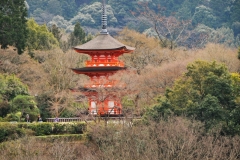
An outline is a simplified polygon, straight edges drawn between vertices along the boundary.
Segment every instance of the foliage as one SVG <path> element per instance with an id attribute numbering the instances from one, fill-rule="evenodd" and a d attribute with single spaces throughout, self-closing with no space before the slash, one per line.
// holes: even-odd
<path id="1" fill-rule="evenodd" d="M 171 111 L 177 115 L 181 115 L 183 114 L 189 117 L 193 117 L 198 120 L 204 122 L 206 130 L 210 129 L 219 125 L 223 125 L 227 128 L 228 124 L 233 122 L 236 126 L 239 125 L 238 118 L 231 118 L 231 115 L 239 109 L 234 101 L 239 95 L 237 91 L 233 89 L 239 88 L 239 83 L 233 83 L 231 76 L 226 67 L 222 64 L 218 64 L 215 62 L 211 62 L 197 61 L 187 66 L 187 71 L 179 80 L 175 82 L 173 88 L 168 90 L 165 95 L 165 99 L 161 99 L 159 103 L 150 112 L 150 117 L 153 117 L 153 119 L 158 120 L 161 115 L 165 115 Z M 233 132 L 229 134 L 239 134 L 239 132 Z"/>
<path id="2" fill-rule="evenodd" d="M 88 135 L 90 139 L 84 139 L 84 135 L 75 134 L 73 135 L 57 135 L 33 137 L 26 136 L 18 140 L 5 142 L 0 144 L 0 156 L 2 160 L 33 159 L 79 159 L 83 160 L 116 159 L 136 159 L 140 160 L 153 159 L 194 159 L 198 160 L 205 159 L 217 160 L 230 159 L 239 159 L 240 140 L 239 136 L 227 137 L 222 136 L 217 133 L 204 135 L 201 124 L 195 122 L 191 122 L 183 118 L 170 119 L 169 122 L 163 121 L 156 123 L 153 122 L 146 126 L 147 125 L 128 127 L 121 124 L 108 125 L 107 127 L 97 125 L 90 125 L 92 129 Z"/>
<path id="3" fill-rule="evenodd" d="M 181 19 L 187 20 L 191 19 L 195 12 L 195 8 L 198 6 L 202 3 L 202 0 L 196 0 L 192 1 L 190 0 L 186 0 L 182 2 L 180 7 L 178 9 L 176 15 L 178 17 Z M 174 6 L 176 5 L 175 3 Z M 168 12 L 170 11 L 165 11 Z M 172 7 L 171 9 L 173 9 Z M 161 4 L 161 1 L 160 2 Z"/>
<path id="4" fill-rule="evenodd" d="M 143 7 L 145 8 L 145 12 L 143 12 L 143 16 L 145 16 L 150 22 L 153 28 L 157 35 L 157 38 L 160 40 L 162 48 L 163 47 L 168 47 L 171 49 L 175 48 L 179 43 L 185 41 L 185 40 L 188 35 L 186 31 L 190 22 L 189 20 L 178 20 L 176 17 L 172 16 L 166 17 L 152 10 L 146 5 Z"/>
<path id="5" fill-rule="evenodd" d="M 70 46 L 74 46 L 82 44 L 85 42 L 85 33 L 79 22 L 78 21 L 75 25 L 74 30 L 70 35 L 70 40 L 69 38 Z"/>
<path id="6" fill-rule="evenodd" d="M 58 46 L 59 46 L 58 40 L 57 40 L 51 32 L 49 32 L 46 25 L 39 25 L 33 20 L 35 19 L 29 19 L 27 23 L 28 29 L 29 31 L 29 35 L 27 41 L 27 46 L 29 51 L 38 50 L 49 50 L 54 48 Z"/>
<path id="7" fill-rule="evenodd" d="M 176 47 L 176 45 L 185 46 L 192 48 L 200 46 L 202 45 L 197 45 L 199 40 L 207 35 L 198 35 L 198 33 L 193 33 L 190 37 L 187 43 L 195 42 L 195 45 L 190 44 L 186 45 L 185 41 L 198 25 L 204 25 L 209 27 L 213 30 L 219 28 L 226 28 L 225 32 L 227 35 L 222 34 L 212 37 L 215 43 L 228 43 L 228 45 L 232 46 L 240 41 L 238 36 L 236 27 L 237 17 L 239 9 L 238 1 L 233 1 L 215 0 L 213 1 L 197 0 L 192 1 L 188 0 L 139 0 L 135 1 L 119 0 L 108 0 L 106 5 L 107 9 L 108 22 L 109 26 L 117 27 L 119 28 L 128 27 L 142 33 L 147 29 L 154 28 L 154 22 L 157 27 L 158 37 L 163 40 L 164 46 Z M 28 0 L 29 8 L 29 16 L 34 18 L 39 24 L 47 23 L 49 27 L 55 24 L 60 28 L 64 28 L 66 32 L 73 32 L 75 22 L 80 22 L 81 24 L 88 33 L 96 33 L 96 29 L 100 27 L 101 23 L 100 14 L 101 16 L 101 2 L 94 0 L 86 1 L 72 0 L 68 1 L 64 0 L 53 0 L 49 1 L 45 0 L 40 0 L 36 2 L 32 0 Z M 234 29 L 234 41 L 230 36 L 228 28 Z M 145 18 L 142 15 L 146 13 L 155 13 L 155 15 L 151 15 Z M 219 40 L 224 35 L 226 41 Z M 144 9 L 143 5 L 147 5 L 149 10 Z M 65 48 L 68 48 L 66 43 L 64 43 Z M 163 32 L 159 30 L 166 30 Z"/>
<path id="8" fill-rule="evenodd" d="M 48 26 L 52 26 L 55 25 L 60 28 L 65 29 L 68 33 L 68 31 L 67 27 L 68 29 L 72 24 L 68 21 L 64 19 L 64 17 L 57 15 L 58 16 L 54 16 L 51 21 L 47 23 Z"/>
<path id="9" fill-rule="evenodd" d="M 77 123 L 73 123 L 69 125 L 71 127 L 69 129 L 71 134 L 82 134 L 86 132 L 87 130 L 87 126 L 85 122 L 79 122 Z"/>
<path id="10" fill-rule="evenodd" d="M 84 134 L 82 133 L 86 132 L 86 123 L 84 122 L 70 122 L 68 123 L 54 123 L 53 129 L 52 133 L 55 134 L 64 134 L 68 133 L 73 134 Z"/>
<path id="11" fill-rule="evenodd" d="M 217 19 L 216 19 L 218 23 L 218 24 L 225 23 L 229 21 L 230 14 L 231 10 L 230 12 L 230 7 L 232 2 L 231 1 L 219 0 L 214 0 L 209 2 L 209 6 L 212 10 Z M 219 27 L 221 27 L 220 24 Z"/>
<path id="12" fill-rule="evenodd" d="M 36 101 L 38 105 L 38 106 L 41 116 L 42 120 L 45 121 L 47 117 L 48 118 L 52 116 L 51 115 L 49 111 L 49 108 L 51 105 L 49 101 L 50 101 L 52 96 L 48 91 L 47 93 L 43 93 L 39 95 L 36 98 L 35 96 L 36 100 Z"/>
<path id="13" fill-rule="evenodd" d="M 25 134 L 25 130 L 21 128 L 18 127 L 17 124 L 4 123 L 0 123 L 0 142 L 2 142 L 8 140 L 13 140 L 24 136 Z"/>
<path id="14" fill-rule="evenodd" d="M 36 9 L 41 10 L 44 12 L 48 12 L 48 14 L 54 15 L 58 15 L 62 16 L 66 19 L 70 19 L 71 18 L 75 15 L 77 11 L 78 5 L 76 5 L 75 0 L 71 0 L 65 1 L 67 0 L 57 0 L 59 1 L 54 0 L 48 1 L 50 0 L 37 0 L 39 1 L 31 0 L 27 0 L 28 5 L 30 6 L 29 10 L 29 14 L 31 17 L 32 15 L 34 19 L 41 19 L 43 18 L 41 14 L 33 14 Z M 40 20 L 39 22 L 41 22 Z"/>
<path id="15" fill-rule="evenodd" d="M 49 29 L 49 30 L 54 36 L 58 41 L 60 44 L 60 42 L 62 35 L 60 30 L 54 23 Z"/>
<path id="16" fill-rule="evenodd" d="M 168 121 L 160 120 L 160 123 L 152 122 L 146 125 L 140 124 L 128 128 L 127 125 L 116 124 L 112 126 L 103 127 L 99 125 L 91 126 L 92 130 L 89 132 L 90 142 L 95 143 L 101 154 L 96 159 L 136 159 L 140 160 L 149 159 L 198 159 L 196 160 L 212 158 L 213 159 L 228 159 L 230 154 L 225 154 L 231 152 L 231 157 L 234 159 L 238 159 L 239 143 L 239 136 L 231 137 L 227 137 L 221 136 L 217 130 L 213 133 L 205 134 L 201 123 L 194 121 L 187 120 L 186 118 L 174 117 L 176 118 L 169 118 Z M 237 149 L 233 152 L 232 147 Z M 216 150 L 221 150 L 221 152 L 217 152 Z M 218 145 L 220 141 L 222 145 Z"/>
<path id="17" fill-rule="evenodd" d="M 235 47 L 234 42 L 235 42 L 234 38 L 234 34 L 232 29 L 223 27 L 219 28 L 212 32 L 209 37 L 208 41 L 214 43 L 218 43 L 223 44 L 230 47 Z"/>
<path id="18" fill-rule="evenodd" d="M 36 136 L 49 135 L 52 133 L 52 129 L 53 125 L 52 123 L 34 123 L 36 124 L 32 124 L 28 126 L 30 129 L 34 131 Z"/>
<path id="19" fill-rule="evenodd" d="M 28 87 L 21 82 L 19 78 L 18 78 L 14 75 L 6 75 L 0 74 L 0 92 L 1 116 L 7 118 L 4 118 L 8 121 L 18 121 L 24 116 L 28 114 L 30 115 L 30 119 L 35 120 L 37 116 L 39 113 L 39 111 L 34 101 L 34 97 L 28 95 Z"/>
<path id="20" fill-rule="evenodd" d="M 71 134 L 82 134 L 86 132 L 86 123 L 84 122 L 79 122 L 59 123 L 49 123 L 45 122 L 37 123 L 17 123 L 1 122 L 0 125 L 0 142 L 2 142 L 7 140 L 16 139 L 22 137 L 26 135 L 30 136 L 32 135 L 39 136 L 52 135 Z"/>
<path id="21" fill-rule="evenodd" d="M 205 6 L 201 5 L 202 6 L 196 7 L 196 10 L 193 16 L 193 25 L 196 25 L 200 23 L 201 24 L 203 24 L 213 28 L 216 27 L 216 20 L 217 20 L 215 16 L 213 14 L 211 9 Z"/>
<path id="22" fill-rule="evenodd" d="M 100 2 L 96 2 L 90 5 L 85 6 L 79 10 L 78 14 L 69 21 L 73 24 L 74 24 L 79 21 L 80 21 L 82 25 L 88 25 L 86 24 L 94 25 L 95 27 L 99 26 L 100 28 L 101 24 L 101 21 L 100 16 L 102 13 L 102 4 Z M 108 5 L 106 5 L 106 13 L 108 16 L 109 25 L 110 24 L 114 27 L 117 22 L 117 20 L 115 16 L 114 15 L 112 7 Z"/>
<path id="23" fill-rule="evenodd" d="M 27 22 L 27 9 L 25 5 L 25 0 L 1 0 L 0 5 L 0 42 L 1 48 L 6 49 L 9 45 L 12 46 L 16 47 L 17 49 L 18 54 L 22 54 L 24 51 L 26 45 L 27 35 L 28 34 L 26 22 Z"/>
<path id="24" fill-rule="evenodd" d="M 126 54 L 121 57 L 129 68 L 133 68 L 136 69 L 138 73 L 144 68 L 148 65 L 151 64 L 154 66 L 158 66 L 162 63 L 168 59 L 168 57 L 161 53 L 161 46 L 159 46 L 159 41 L 152 37 L 149 37 L 143 34 L 141 34 L 133 30 L 130 30 L 126 28 L 120 32 L 118 37 L 117 37 L 121 42 L 125 44 L 136 48 L 134 53 L 130 54 Z"/>
<path id="25" fill-rule="evenodd" d="M 37 108 L 35 100 L 33 96 L 22 95 L 18 95 L 11 101 L 11 105 L 10 110 L 12 113 L 20 112 L 21 114 L 21 118 L 24 118 L 26 115 L 27 113 L 29 116 L 29 120 L 32 121 L 36 121 L 38 116 L 40 113 L 38 107 Z"/>
<path id="26" fill-rule="evenodd" d="M 233 0 L 231 7 L 230 16 L 231 18 L 229 19 L 233 22 L 235 22 L 239 21 L 240 7 L 240 1 L 239 0 L 235 0 L 234 2 Z"/>
<path id="27" fill-rule="evenodd" d="M 13 99 L 18 95 L 28 95 L 28 87 L 20 81 L 21 80 L 14 75 L 8 75 L 0 74 L 0 97 L 4 99 L 3 100 L 11 101 Z"/>

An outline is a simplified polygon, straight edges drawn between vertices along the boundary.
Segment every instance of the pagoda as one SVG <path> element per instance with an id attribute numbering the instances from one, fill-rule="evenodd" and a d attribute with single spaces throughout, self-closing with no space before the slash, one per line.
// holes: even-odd
<path id="1" fill-rule="evenodd" d="M 89 105 L 88 110 L 89 114 L 94 115 L 107 116 L 118 116 L 122 115 L 122 107 L 120 99 L 116 95 L 113 91 L 117 91 L 119 88 L 116 87 L 116 81 L 111 80 L 108 78 L 119 70 L 123 70 L 127 67 L 124 67 L 124 63 L 118 59 L 121 54 L 134 52 L 135 48 L 125 45 L 110 36 L 107 30 L 107 19 L 106 12 L 105 1 L 103 0 L 102 7 L 102 29 L 99 35 L 90 41 L 86 43 L 79 46 L 74 47 L 75 51 L 81 54 L 86 54 L 90 56 L 91 60 L 85 62 L 86 67 L 82 68 L 72 68 L 72 72 L 73 71 L 78 74 L 84 74 L 90 77 L 90 82 L 82 87 L 76 89 L 72 89 L 72 91 L 81 93 L 88 98 Z"/>

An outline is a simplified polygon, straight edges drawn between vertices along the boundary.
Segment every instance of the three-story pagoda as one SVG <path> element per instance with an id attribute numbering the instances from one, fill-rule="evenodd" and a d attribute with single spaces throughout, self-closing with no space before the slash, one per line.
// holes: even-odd
<path id="1" fill-rule="evenodd" d="M 122 106 L 118 97 L 114 93 L 106 92 L 102 95 L 103 93 L 99 90 L 103 89 L 106 91 L 110 90 L 115 87 L 115 82 L 110 80 L 109 81 L 109 77 L 118 71 L 125 69 L 123 62 L 118 59 L 121 54 L 133 52 L 135 48 L 125 45 L 115 39 L 111 36 L 109 34 L 107 30 L 107 18 L 106 14 L 105 1 L 103 0 L 102 25 L 102 29 L 99 35 L 90 41 L 86 43 L 79 46 L 74 47 L 75 51 L 81 54 L 86 54 L 90 56 L 91 60 L 86 62 L 86 67 L 82 68 L 76 68 L 72 69 L 75 73 L 80 74 L 84 74 L 90 77 L 90 83 L 84 85 L 84 87 L 76 89 L 73 89 L 73 91 L 79 91 L 85 95 L 88 99 L 89 105 L 89 114 L 103 116 L 107 115 L 112 116 L 117 116 L 122 115 Z"/>

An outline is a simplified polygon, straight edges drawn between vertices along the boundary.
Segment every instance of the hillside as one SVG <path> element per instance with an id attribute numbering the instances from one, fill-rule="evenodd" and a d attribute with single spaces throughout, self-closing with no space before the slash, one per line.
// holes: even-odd
<path id="1" fill-rule="evenodd" d="M 0 160 L 40 159 L 85 160 L 114 159 L 141 160 L 170 159 L 193 159 L 198 160 L 209 159 L 213 160 L 240 159 L 240 69 L 240 0 L 191 0 L 107 0 L 108 30 L 111 35 L 120 42 L 136 49 L 130 54 L 124 54 L 119 57 L 120 61 L 124 62 L 126 69 L 106 78 L 102 76 L 98 79 L 92 78 L 91 88 L 85 87 L 89 82 L 89 76 L 75 74 L 71 69 L 84 67 L 90 57 L 86 55 L 75 52 L 72 47 L 86 43 L 99 34 L 101 23 L 101 0 L 1 0 L 0 5 L 0 150 Z M 122 117 L 110 119 L 108 109 L 105 117 L 89 115 L 89 98 L 80 92 L 71 92 L 83 88 L 96 93 L 99 97 L 92 96 L 90 103 L 94 102 L 97 107 L 105 108 L 96 101 L 100 100 L 104 102 L 109 96 L 110 102 L 115 98 L 119 99 L 122 106 Z M 46 122 L 46 118 L 61 119 L 73 117 L 84 122 Z M 114 82 L 115 87 L 103 87 L 109 82 Z M 109 65 L 111 61 L 107 58 L 103 60 Z M 106 103 L 110 108 L 111 103 Z M 41 117 L 43 121 L 37 121 Z"/>
<path id="2" fill-rule="evenodd" d="M 240 1 L 210 0 L 212 1 L 202 0 L 189 1 L 187 0 L 170 0 L 172 1 L 164 0 L 154 0 L 148 1 L 138 0 L 134 1 L 118 0 L 108 0 L 107 2 L 108 27 L 112 34 L 116 34 L 116 31 L 125 27 L 141 32 L 147 32 L 148 35 L 150 27 L 154 30 L 154 25 L 158 17 L 166 18 L 175 17 L 179 22 L 184 21 L 190 21 L 185 28 L 184 34 L 189 34 L 185 39 L 185 44 L 177 42 L 178 45 L 190 46 L 189 41 L 196 41 L 204 37 L 205 41 L 210 42 L 215 42 L 227 44 L 228 46 L 235 47 L 239 46 L 240 42 L 240 24 L 239 20 L 240 10 Z M 73 27 L 78 21 L 84 27 L 86 32 L 96 34 L 101 26 L 101 1 L 92 0 L 87 1 L 73 0 L 68 1 L 62 0 L 50 0 L 52 1 L 42 0 L 37 1 L 31 0 L 27 0 L 29 11 L 28 10 L 29 17 L 33 17 L 39 24 L 45 23 L 49 25 L 55 24 L 59 27 L 64 29 L 68 32 L 73 32 Z M 160 31 L 166 28 L 161 24 L 157 30 Z M 165 37 L 168 32 L 164 31 L 161 36 Z M 151 15 L 145 13 L 155 13 Z M 158 21 L 157 23 L 167 23 Z M 218 11 L 220 7 L 222 11 Z M 174 39 L 177 37 L 171 37 Z"/>

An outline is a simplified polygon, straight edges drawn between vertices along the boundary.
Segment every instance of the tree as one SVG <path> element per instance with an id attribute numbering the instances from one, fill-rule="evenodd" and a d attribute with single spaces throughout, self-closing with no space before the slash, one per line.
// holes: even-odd
<path id="1" fill-rule="evenodd" d="M 140 74 L 142 69 L 143 69 L 148 65 L 150 64 L 154 66 L 158 66 L 162 64 L 164 62 L 168 60 L 169 60 L 169 56 L 166 55 L 161 52 L 162 48 L 163 47 L 159 46 L 159 41 L 152 37 L 148 37 L 144 34 L 141 34 L 133 30 L 130 30 L 126 28 L 120 32 L 117 38 L 121 42 L 130 46 L 135 47 L 135 52 L 134 52 L 130 54 L 125 54 L 121 57 L 125 63 L 127 67 L 137 70 L 137 73 Z"/>
<path id="2" fill-rule="evenodd" d="M 176 16 L 180 18 L 181 19 L 186 19 L 184 20 L 191 19 L 194 14 L 195 10 L 195 8 L 201 4 L 203 0 L 193 0 L 195 1 L 188 0 L 184 0 L 184 1 L 181 5 L 181 6 L 178 10 L 176 14 Z M 174 12 L 175 12 L 175 10 L 171 11 Z"/>
<path id="3" fill-rule="evenodd" d="M 223 22 L 224 23 L 230 22 L 230 7 L 232 2 L 231 1 L 219 0 L 211 0 L 209 3 L 209 5 L 215 15 L 216 15 L 217 19 L 217 26 L 220 27 L 221 27 Z"/>
<path id="4" fill-rule="evenodd" d="M 33 96 L 23 95 L 17 95 L 11 102 L 10 109 L 11 113 L 16 113 L 20 112 L 21 113 L 19 118 L 24 118 L 28 113 L 30 121 L 35 121 L 40 113 L 35 101 L 34 97 Z"/>
<path id="5" fill-rule="evenodd" d="M 49 30 L 50 30 L 50 31 L 58 41 L 60 43 L 61 38 L 62 36 L 61 32 L 57 26 L 56 24 L 53 24 Z"/>
<path id="6" fill-rule="evenodd" d="M 8 48 L 8 45 L 16 47 L 17 49 L 18 54 L 22 54 L 23 53 L 26 46 L 27 34 L 28 34 L 26 21 L 27 23 L 27 9 L 25 5 L 25 0 L 1 0 L 0 5 L 0 44 L 2 49 L 4 49 Z"/>
<path id="7" fill-rule="evenodd" d="M 22 116 L 24 115 L 24 112 L 27 112 L 30 116 L 31 119 L 36 118 L 39 113 L 39 111 L 34 101 L 34 97 L 29 96 L 28 89 L 28 87 L 24 84 L 14 75 L 4 75 L 0 74 L 0 116 L 4 117 L 7 120 L 15 120 L 19 121 Z M 18 119 L 14 119 L 14 117 L 16 118 Z"/>
<path id="8" fill-rule="evenodd" d="M 58 47 L 59 45 L 58 41 L 51 32 L 49 32 L 46 25 L 39 25 L 33 20 L 35 19 L 29 19 L 27 23 L 28 28 L 29 32 L 29 35 L 27 41 L 27 46 L 29 51 L 38 50 L 49 50 Z"/>
<path id="9" fill-rule="evenodd" d="M 164 47 L 168 47 L 171 49 L 175 48 L 179 43 L 185 41 L 189 35 L 186 31 L 187 31 L 187 28 L 190 23 L 190 21 L 188 20 L 178 20 L 176 17 L 172 16 L 166 17 L 160 14 L 160 13 L 161 12 L 157 13 L 153 10 L 150 9 L 147 5 L 143 5 L 144 9 L 145 7 L 145 12 L 142 14 L 149 19 L 152 24 L 152 26 L 157 34 L 157 36 L 160 41 L 162 46 Z"/>
<path id="10" fill-rule="evenodd" d="M 20 81 L 15 75 L 6 75 L 0 74 L 0 96 L 6 101 L 10 101 L 18 95 L 28 95 L 28 90 L 27 86 Z"/>
<path id="11" fill-rule="evenodd" d="M 101 25 L 100 14 L 101 16 L 102 10 L 102 5 L 100 2 L 96 2 L 90 5 L 87 5 L 80 9 L 77 15 L 70 20 L 71 23 L 74 24 L 80 21 L 81 23 L 81 25 L 95 27 L 100 27 Z M 113 25 L 114 26 L 117 22 L 117 20 L 115 16 L 114 15 L 113 10 L 110 5 L 106 5 L 106 13 L 108 16 L 108 20 L 109 24 Z"/>
<path id="12" fill-rule="evenodd" d="M 181 115 L 183 114 L 201 121 L 204 122 L 206 129 L 209 129 L 217 125 L 223 125 L 227 128 L 229 127 L 228 124 L 235 124 L 235 126 L 239 125 L 236 118 L 231 118 L 234 113 L 239 111 L 236 105 L 236 100 L 239 96 L 237 88 L 239 88 L 240 84 L 239 82 L 235 80 L 235 84 L 232 77 L 225 66 L 225 65 L 214 62 L 196 61 L 195 63 L 189 64 L 187 68 L 187 72 L 178 80 L 174 84 L 173 88 L 167 90 L 164 97 L 160 100 L 158 105 L 153 108 L 153 113 L 157 111 L 158 115 L 163 114 L 162 112 L 167 111 L 171 111 L 177 115 Z M 160 108 L 164 107 L 164 109 Z"/>
<path id="13" fill-rule="evenodd" d="M 75 25 L 74 30 L 70 35 L 70 39 L 69 40 L 70 46 L 75 46 L 81 44 L 85 42 L 85 35 L 86 35 L 84 31 L 79 22 L 78 21 Z"/>
<path id="14" fill-rule="evenodd" d="M 239 0 L 235 0 L 235 2 L 234 0 L 231 6 L 231 11 L 230 15 L 231 19 L 232 22 L 236 22 L 239 21 L 240 7 L 240 1 Z"/>
<path id="15" fill-rule="evenodd" d="M 192 18 L 193 19 L 192 22 L 193 25 L 196 26 L 199 24 L 203 24 L 209 27 L 214 28 L 217 26 L 217 17 L 213 14 L 213 10 L 212 9 L 207 7 L 203 5 L 196 7 L 195 12 Z"/>
<path id="16" fill-rule="evenodd" d="M 48 13 L 50 13 L 54 15 L 62 15 L 62 9 L 61 2 L 58 1 L 60 0 L 49 0 L 47 6 L 46 11 L 47 9 Z"/>

